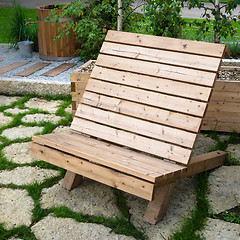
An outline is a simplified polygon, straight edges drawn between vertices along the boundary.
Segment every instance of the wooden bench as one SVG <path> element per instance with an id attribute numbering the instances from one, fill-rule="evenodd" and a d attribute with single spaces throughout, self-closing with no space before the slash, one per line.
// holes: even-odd
<path id="1" fill-rule="evenodd" d="M 149 204 L 143 220 L 153 224 L 157 223 L 164 215 L 176 180 L 214 168 L 223 164 L 226 153 L 221 151 L 212 152 L 192 158 L 192 153 L 201 125 L 221 62 L 225 49 L 225 45 L 176 39 L 122 32 L 109 31 L 104 42 L 87 86 L 72 123 L 71 132 L 34 136 L 30 155 L 66 169 L 67 172 L 62 185 L 69 190 L 81 183 L 83 176 L 97 181 L 148 200 Z"/>

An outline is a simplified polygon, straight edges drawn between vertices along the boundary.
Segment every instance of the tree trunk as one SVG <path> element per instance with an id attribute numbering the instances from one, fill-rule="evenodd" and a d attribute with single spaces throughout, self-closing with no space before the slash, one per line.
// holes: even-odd
<path id="1" fill-rule="evenodd" d="M 118 31 L 122 31 L 122 0 L 118 0 L 118 20 L 117 29 Z"/>
<path id="2" fill-rule="evenodd" d="M 220 17 L 220 4 L 219 0 L 216 0 L 215 2 L 216 14 L 217 12 L 216 17 L 218 20 Z M 216 43 L 220 43 L 220 36 L 217 30 L 215 28 L 214 31 L 214 42 Z"/>

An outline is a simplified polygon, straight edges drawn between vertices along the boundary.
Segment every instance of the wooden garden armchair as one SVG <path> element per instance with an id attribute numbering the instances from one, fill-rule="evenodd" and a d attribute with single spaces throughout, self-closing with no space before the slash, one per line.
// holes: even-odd
<path id="1" fill-rule="evenodd" d="M 150 201 L 145 213 L 144 220 L 155 225 L 164 215 L 175 183 L 179 179 L 199 173 L 222 165 L 227 153 L 218 151 L 192 157 L 192 153 L 211 94 L 225 49 L 224 45 L 123 32 L 109 31 L 104 42 L 87 86 L 72 123 L 71 132 L 34 136 L 30 154 L 35 157 L 66 169 L 66 175 L 62 185 L 69 190 L 81 183 L 83 176 L 97 181 L 148 200 Z"/>

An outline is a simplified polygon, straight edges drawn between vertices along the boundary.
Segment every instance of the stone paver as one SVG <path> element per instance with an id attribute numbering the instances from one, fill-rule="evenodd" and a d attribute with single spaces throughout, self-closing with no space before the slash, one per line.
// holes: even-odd
<path id="1" fill-rule="evenodd" d="M 212 239 L 217 240 L 239 240 L 240 238 L 240 224 L 236 224 L 227 222 L 217 219 L 207 219 L 207 223 L 202 233 L 205 238 L 205 239 L 210 240 Z"/>
<path id="2" fill-rule="evenodd" d="M 193 155 L 196 156 L 202 154 L 207 153 L 211 147 L 213 147 L 216 143 L 217 142 L 209 137 L 204 136 L 203 134 L 199 134 L 197 140 L 195 147 L 194 146 L 194 151 Z"/>
<path id="3" fill-rule="evenodd" d="M 239 160 L 240 160 L 240 144 L 229 144 L 227 150 L 229 153 L 230 151 L 234 158 L 235 158 Z"/>
<path id="4" fill-rule="evenodd" d="M 60 119 L 61 121 L 62 117 L 54 115 L 48 114 L 43 114 L 38 113 L 34 114 L 31 114 L 25 115 L 22 119 L 23 122 L 38 122 L 36 123 L 45 122 L 50 122 L 56 124 Z"/>
<path id="5" fill-rule="evenodd" d="M 209 189 L 207 195 L 208 199 L 209 199 L 212 206 L 214 212 L 219 213 L 223 211 L 234 207 L 240 204 L 240 166 L 224 166 L 212 171 L 209 177 Z"/>
<path id="6" fill-rule="evenodd" d="M 65 111 L 72 114 L 72 106 L 67 106 L 69 107 L 65 108 Z"/>
<path id="7" fill-rule="evenodd" d="M 20 226 L 21 225 L 25 225 L 29 226 L 31 223 L 32 212 L 31 212 L 34 206 L 33 200 L 31 198 L 26 190 L 18 189 L 0 188 L 0 210 L 1 208 L 0 221 L 2 223 L 4 223 L 4 228 L 9 229 Z"/>
<path id="8" fill-rule="evenodd" d="M 27 142 L 23 143 L 15 143 L 5 147 L 3 150 L 3 154 L 8 160 L 12 160 L 14 163 L 18 163 L 22 164 L 26 163 L 30 163 L 34 161 L 38 160 L 38 159 L 31 157 L 29 153 L 30 151 L 30 146 L 31 142 Z"/>
<path id="9" fill-rule="evenodd" d="M 0 95 L 0 106 L 5 106 L 9 105 L 15 101 L 17 101 L 21 99 L 21 97 L 11 97 Z"/>
<path id="10" fill-rule="evenodd" d="M 171 235 L 171 231 L 181 225 L 182 220 L 183 222 L 184 215 L 187 215 L 190 210 L 195 206 L 195 199 L 194 190 L 195 192 L 194 183 L 194 176 L 189 178 L 183 179 L 177 183 L 175 187 L 169 204 L 167 210 L 166 214 L 162 220 L 155 225 L 152 225 L 143 221 L 142 219 L 144 215 L 148 202 L 149 201 L 134 196 L 129 194 L 124 194 L 126 197 L 128 206 L 130 207 L 130 214 L 133 214 L 131 219 L 134 225 L 141 230 L 142 226 L 144 229 L 149 239 L 154 240 L 159 240 L 168 239 Z"/>
<path id="11" fill-rule="evenodd" d="M 15 115 L 20 113 L 24 113 L 30 110 L 28 109 L 21 109 L 14 107 L 16 108 L 11 108 L 4 111 L 5 112 L 10 113 Z"/>
<path id="12" fill-rule="evenodd" d="M 17 127 L 6 129 L 4 130 L 1 135 L 6 137 L 10 140 L 12 140 L 18 138 L 24 138 L 31 137 L 35 134 L 41 132 L 43 129 L 43 127 L 34 126 L 34 127 L 19 126 Z"/>
<path id="13" fill-rule="evenodd" d="M 110 228 L 105 227 L 101 225 L 90 223 L 79 223 L 73 219 L 67 218 L 57 218 L 52 216 L 48 216 L 40 221 L 35 225 L 31 228 L 32 231 L 39 240 L 53 239 L 54 240 L 64 240 L 68 239 L 75 240 L 128 240 L 134 240 L 134 238 L 126 236 L 113 233 Z"/>
<path id="14" fill-rule="evenodd" d="M 59 126 L 53 130 L 53 133 L 58 133 L 70 131 L 70 127 L 66 126 Z"/>
<path id="15" fill-rule="evenodd" d="M 0 112 L 0 127 L 6 125 L 12 121 L 12 117 L 6 116 L 4 116 L 4 114 Z"/>
<path id="16" fill-rule="evenodd" d="M 27 102 L 26 101 L 25 106 L 29 108 L 37 108 L 41 110 L 47 111 L 51 113 L 55 113 L 58 109 L 59 103 L 60 105 L 61 101 L 57 101 L 51 100 L 53 101 L 48 101 L 43 99 L 33 98 L 32 98 Z"/>
<path id="17" fill-rule="evenodd" d="M 82 184 L 76 188 L 70 191 L 66 190 L 61 187 L 61 181 L 57 184 L 52 187 L 47 189 L 43 189 L 42 193 L 41 202 L 43 208 L 49 208 L 53 206 L 59 206 L 64 205 L 73 211 L 77 212 L 81 212 L 84 214 L 96 215 L 100 215 L 106 217 L 110 217 L 119 215 L 119 211 L 116 205 L 116 198 L 111 188 L 107 186 L 85 178 Z"/>
<path id="18" fill-rule="evenodd" d="M 23 167 L 18 167 L 12 170 L 4 170 L 0 171 L 0 184 L 13 184 L 20 185 L 31 184 L 35 182 L 41 183 L 47 178 L 54 177 L 59 175 L 59 172 L 55 170 L 47 169 L 43 169 L 36 167 L 25 166 Z"/>

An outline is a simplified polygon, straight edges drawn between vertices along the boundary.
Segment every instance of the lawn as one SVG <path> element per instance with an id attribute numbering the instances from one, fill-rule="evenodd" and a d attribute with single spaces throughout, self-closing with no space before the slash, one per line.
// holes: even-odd
<path id="1" fill-rule="evenodd" d="M 13 13 L 13 8 L 1 7 L 0 10 L 0 43 L 8 43 L 8 30 L 10 25 L 11 17 Z M 37 17 L 36 16 L 36 9 L 24 9 L 24 12 L 26 16 L 26 20 L 28 20 L 30 18 L 33 20 L 31 21 L 36 21 Z"/>

